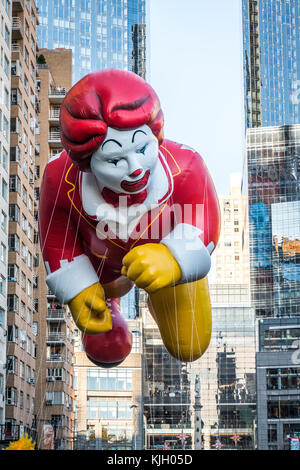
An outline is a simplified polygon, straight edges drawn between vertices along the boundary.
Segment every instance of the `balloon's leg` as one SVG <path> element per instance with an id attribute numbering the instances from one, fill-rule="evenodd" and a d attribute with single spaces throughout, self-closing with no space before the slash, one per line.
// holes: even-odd
<path id="1" fill-rule="evenodd" d="M 211 306 L 207 278 L 202 279 L 202 280 L 161 289 L 155 293 L 149 295 L 148 305 L 149 309 L 159 328 L 164 345 L 170 354 L 175 358 L 184 362 L 191 362 L 201 357 L 209 345 L 211 334 Z"/>

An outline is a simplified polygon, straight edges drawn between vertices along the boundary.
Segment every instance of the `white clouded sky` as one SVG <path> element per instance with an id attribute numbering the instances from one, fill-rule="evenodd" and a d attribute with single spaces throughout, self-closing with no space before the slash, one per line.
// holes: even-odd
<path id="1" fill-rule="evenodd" d="M 243 100 L 242 79 L 242 47 L 241 0 L 150 0 L 150 73 L 148 79 L 160 98 L 165 117 L 165 137 L 192 146 L 202 155 L 214 180 L 219 195 L 228 193 L 230 186 L 230 173 L 242 171 L 244 150 L 244 125 L 242 107 Z"/>

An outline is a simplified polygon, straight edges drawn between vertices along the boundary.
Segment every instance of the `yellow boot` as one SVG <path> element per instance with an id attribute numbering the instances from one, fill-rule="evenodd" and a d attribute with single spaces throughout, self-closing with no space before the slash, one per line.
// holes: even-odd
<path id="1" fill-rule="evenodd" d="M 167 287 L 149 295 L 149 309 L 155 320 L 159 328 L 164 345 L 172 356 L 177 359 L 184 362 L 191 362 L 201 357 L 207 348 L 209 344 L 211 336 L 211 308 L 207 277 L 201 280 L 172 287 Z"/>

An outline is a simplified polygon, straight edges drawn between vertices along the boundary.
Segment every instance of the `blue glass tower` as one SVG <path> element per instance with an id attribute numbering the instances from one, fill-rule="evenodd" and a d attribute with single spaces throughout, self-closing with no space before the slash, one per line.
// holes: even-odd
<path id="1" fill-rule="evenodd" d="M 116 68 L 133 71 L 145 78 L 145 0 L 36 0 L 39 12 L 38 41 L 39 47 L 51 49 L 60 48 L 73 49 L 73 79 L 74 83 L 88 73 L 105 68 Z"/>
<path id="2" fill-rule="evenodd" d="M 246 127 L 273 126 L 293 124 L 298 124 L 300 117 L 300 6 L 298 0 L 243 0 L 243 33 L 245 97 L 245 109 Z"/>

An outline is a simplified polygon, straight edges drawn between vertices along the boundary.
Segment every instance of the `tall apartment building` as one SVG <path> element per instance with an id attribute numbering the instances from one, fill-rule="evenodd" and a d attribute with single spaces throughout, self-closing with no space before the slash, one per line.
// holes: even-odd
<path id="1" fill-rule="evenodd" d="M 108 68 L 115 68 L 131 70 L 145 78 L 146 72 L 145 43 L 145 0 L 83 0 L 66 0 L 62 3 L 52 0 L 37 0 L 39 11 L 40 24 L 38 31 L 39 47 L 47 47 L 48 49 L 63 48 L 72 49 L 73 55 L 73 83 L 92 71 Z"/>
<path id="2" fill-rule="evenodd" d="M 242 195 L 241 188 L 242 182 L 240 174 L 232 174 L 230 177 L 230 195 L 220 196 L 219 200 L 221 216 L 221 229 L 219 241 L 215 251 L 216 257 L 216 284 L 249 284 L 249 256 L 248 233 L 248 209 L 247 196 Z"/>
<path id="3" fill-rule="evenodd" d="M 35 428 L 34 409 L 36 370 L 36 333 L 34 329 L 34 322 L 33 291 L 34 283 L 33 266 L 35 253 L 34 236 L 34 158 L 36 119 L 36 40 L 37 10 L 33 0 L 22 1 L 12 1 L 11 92 L 9 203 L 8 267 L 7 321 L 6 408 L 5 413 L 6 435 L 17 435 L 25 431 L 31 434 Z"/>
<path id="4" fill-rule="evenodd" d="M 6 373 L 5 369 L 6 363 L 6 328 L 7 306 L 6 293 L 7 295 L 7 279 L 8 225 L 8 200 L 9 162 L 9 150 L 10 96 L 10 68 L 11 46 L 11 3 L 7 1 L 0 4 L 0 55 L 0 130 L 0 175 L 1 193 L 0 214 L 1 218 L 0 237 L 1 256 L 0 265 L 0 440 L 2 440 L 2 434 L 5 430 L 4 426 L 5 412 L 5 401 Z"/>
<path id="5" fill-rule="evenodd" d="M 74 349 L 73 342 L 74 324 L 67 307 L 60 304 L 53 294 L 49 291 L 45 282 L 46 275 L 37 233 L 38 205 L 36 204 L 34 213 L 35 219 L 35 235 L 36 251 L 35 264 L 36 274 L 33 294 L 36 313 L 37 351 L 36 367 L 38 371 L 35 402 L 35 411 L 37 424 L 38 438 L 37 444 L 39 448 L 45 447 L 44 438 L 50 428 L 53 433 L 53 448 L 58 449 L 72 449 L 74 415 L 73 410 L 73 369 L 72 362 Z M 53 50 L 40 49 L 38 53 L 37 77 L 37 84 L 39 104 L 39 131 L 37 137 L 35 151 L 35 196 L 38 201 L 41 182 L 45 167 L 49 159 L 53 158 L 62 151 L 59 129 L 59 118 L 60 106 L 67 91 L 72 86 L 72 51 L 63 49 Z"/>
<path id="6" fill-rule="evenodd" d="M 247 140 L 249 200 L 250 277 L 252 303 L 257 321 L 257 397 L 258 449 L 289 449 L 293 439 L 298 439 L 300 431 L 296 389 L 299 381 L 299 370 L 297 363 L 299 328 L 299 301 L 296 293 L 299 289 L 299 262 L 298 245 L 300 237 L 299 218 L 299 123 L 300 103 L 299 94 L 300 72 L 299 61 L 300 39 L 299 17 L 300 5 L 298 0 L 283 1 L 279 0 L 243 0 L 243 11 L 245 109 Z"/>

